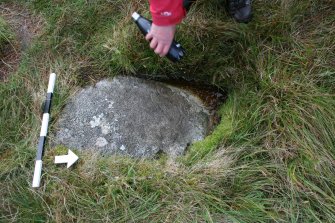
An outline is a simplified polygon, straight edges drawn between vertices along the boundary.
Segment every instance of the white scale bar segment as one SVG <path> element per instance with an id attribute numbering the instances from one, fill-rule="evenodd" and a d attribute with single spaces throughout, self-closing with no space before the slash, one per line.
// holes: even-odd
<path id="1" fill-rule="evenodd" d="M 54 73 L 50 74 L 50 76 L 48 85 L 48 89 L 47 93 L 53 93 L 54 87 L 55 85 L 56 75 L 57 74 Z"/>
<path id="2" fill-rule="evenodd" d="M 43 115 L 42 122 L 41 133 L 40 131 L 40 136 L 46 136 L 47 134 L 49 119 L 49 115 L 50 114 L 46 113 L 44 114 Z"/>
<path id="3" fill-rule="evenodd" d="M 35 162 L 35 166 L 33 179 L 32 186 L 33 187 L 35 188 L 40 186 L 41 177 L 42 167 L 42 160 L 36 160 Z"/>

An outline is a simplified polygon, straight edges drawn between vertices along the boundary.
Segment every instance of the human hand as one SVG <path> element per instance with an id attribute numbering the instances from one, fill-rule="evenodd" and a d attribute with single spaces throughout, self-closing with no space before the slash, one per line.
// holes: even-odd
<path id="1" fill-rule="evenodd" d="M 170 48 L 171 44 L 173 40 L 176 29 L 176 25 L 164 26 L 158 26 L 154 24 L 152 24 L 150 31 L 146 36 L 146 40 L 150 41 L 150 48 L 154 50 L 154 52 L 162 57 L 166 55 L 168 52 Z"/>

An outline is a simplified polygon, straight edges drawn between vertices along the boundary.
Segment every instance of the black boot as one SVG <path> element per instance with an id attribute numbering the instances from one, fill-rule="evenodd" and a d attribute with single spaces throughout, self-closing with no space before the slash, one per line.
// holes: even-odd
<path id="1" fill-rule="evenodd" d="M 228 12 L 237 22 L 242 23 L 247 23 L 251 21 L 252 17 L 252 13 L 251 0 L 227 0 L 227 8 Z"/>

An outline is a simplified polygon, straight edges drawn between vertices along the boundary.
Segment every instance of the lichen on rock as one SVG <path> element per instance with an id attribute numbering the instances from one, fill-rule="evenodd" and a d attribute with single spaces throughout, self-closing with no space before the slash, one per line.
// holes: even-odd
<path id="1" fill-rule="evenodd" d="M 158 82 L 150 81 L 132 77 L 119 76 L 111 80 L 102 80 L 95 85 L 83 89 L 74 96 L 66 106 L 57 124 L 58 128 L 55 139 L 56 144 L 61 144 L 71 148 L 86 150 L 91 150 L 106 154 L 111 154 L 128 155 L 132 157 L 153 157 L 160 151 L 172 156 L 176 156 L 181 155 L 190 143 L 203 139 L 206 135 L 209 118 L 209 113 L 198 99 L 190 93 L 184 90 Z"/>

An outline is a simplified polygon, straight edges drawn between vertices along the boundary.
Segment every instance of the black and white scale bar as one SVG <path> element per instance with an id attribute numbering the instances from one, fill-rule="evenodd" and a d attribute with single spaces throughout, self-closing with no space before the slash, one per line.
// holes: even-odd
<path id="1" fill-rule="evenodd" d="M 36 157 L 34 173 L 32 185 L 32 187 L 39 187 L 40 185 L 42 169 L 42 160 L 47 133 L 50 114 L 51 103 L 53 94 L 54 87 L 55 85 L 56 75 L 57 74 L 54 73 L 50 74 L 48 86 L 47 95 L 44 105 L 43 112 L 42 124 L 41 128 L 40 137 L 37 149 L 37 153 Z"/>

